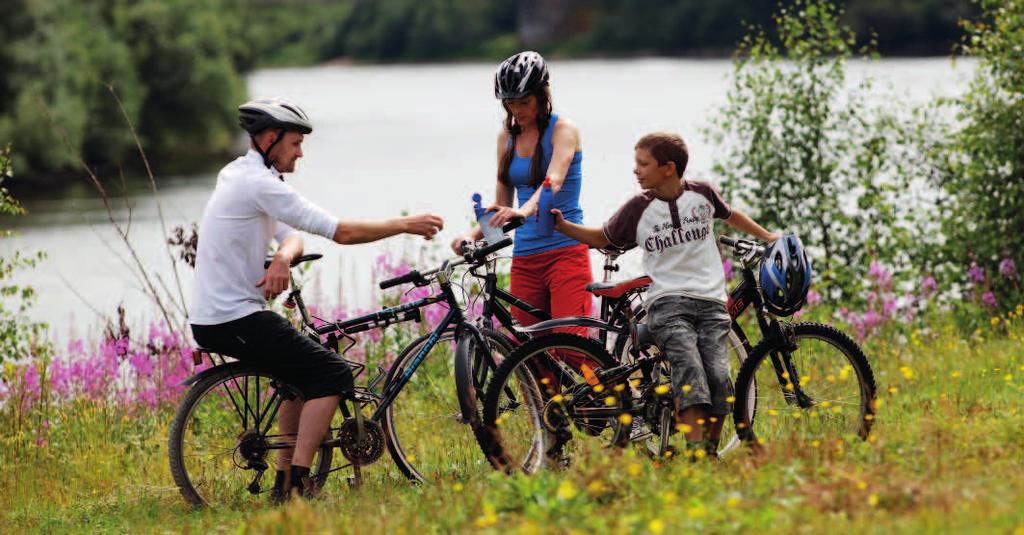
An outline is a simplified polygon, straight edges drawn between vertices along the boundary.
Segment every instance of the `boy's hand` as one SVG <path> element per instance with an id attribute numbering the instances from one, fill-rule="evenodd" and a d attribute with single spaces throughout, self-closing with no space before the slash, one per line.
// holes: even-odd
<path id="1" fill-rule="evenodd" d="M 557 209 L 554 208 L 549 211 L 554 217 L 554 227 L 558 230 L 562 230 L 561 226 L 565 220 L 563 214 Z"/>
<path id="2" fill-rule="evenodd" d="M 771 233 L 768 237 L 768 243 L 773 243 L 782 237 L 783 236 L 779 233 Z"/>

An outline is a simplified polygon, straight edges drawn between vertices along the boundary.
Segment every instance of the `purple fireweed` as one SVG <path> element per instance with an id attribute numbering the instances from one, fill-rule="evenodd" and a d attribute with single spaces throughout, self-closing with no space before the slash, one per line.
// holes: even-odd
<path id="1" fill-rule="evenodd" d="M 883 266 L 879 261 L 875 260 L 870 265 L 868 275 L 875 280 L 876 285 L 881 289 L 886 290 L 891 288 L 893 281 L 893 277 L 891 272 L 883 267 Z"/>
<path id="2" fill-rule="evenodd" d="M 1007 257 L 1003 258 L 999 265 L 999 271 L 1002 276 L 1007 279 L 1016 279 L 1017 275 L 1015 263 L 1011 258 Z"/>
<path id="3" fill-rule="evenodd" d="M 997 300 L 993 292 L 987 291 L 982 294 L 981 298 L 984 304 L 988 307 L 993 308 L 997 306 Z"/>
<path id="4" fill-rule="evenodd" d="M 985 277 L 984 272 L 981 267 L 976 264 L 972 263 L 972 265 L 968 271 L 968 277 L 969 281 L 975 284 L 983 284 L 985 281 Z"/>
<path id="5" fill-rule="evenodd" d="M 896 311 L 898 306 L 898 300 L 894 297 L 890 296 L 885 298 L 883 302 L 882 315 L 885 319 L 889 319 L 893 317 Z"/>
<path id="6" fill-rule="evenodd" d="M 733 262 L 727 258 L 722 261 L 725 278 L 726 282 L 732 281 L 735 276 L 733 268 Z"/>
<path id="7" fill-rule="evenodd" d="M 938 285 L 935 279 L 931 276 L 927 276 L 922 280 L 921 287 L 920 286 L 923 297 L 929 297 L 935 293 L 936 293 L 938 289 Z"/>

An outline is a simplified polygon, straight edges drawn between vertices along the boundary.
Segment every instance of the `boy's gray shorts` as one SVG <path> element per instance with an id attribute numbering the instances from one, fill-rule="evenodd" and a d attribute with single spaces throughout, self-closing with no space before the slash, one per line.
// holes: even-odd
<path id="1" fill-rule="evenodd" d="M 735 394 L 730 371 L 728 338 L 731 327 L 731 319 L 723 303 L 675 295 L 659 297 L 649 308 L 647 323 L 657 345 L 667 357 L 671 365 L 671 381 L 674 395 L 681 400 L 680 409 L 702 405 L 709 409 L 709 414 L 721 416 L 731 413 L 731 404 L 725 400 Z"/>

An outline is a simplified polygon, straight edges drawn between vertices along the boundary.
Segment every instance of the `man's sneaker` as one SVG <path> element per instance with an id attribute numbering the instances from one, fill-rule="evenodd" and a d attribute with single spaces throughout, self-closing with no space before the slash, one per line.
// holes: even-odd
<path id="1" fill-rule="evenodd" d="M 288 497 L 287 481 L 288 477 L 286 472 L 281 469 L 276 472 L 274 484 L 270 491 L 270 499 L 273 504 L 278 505 L 282 504 Z"/>

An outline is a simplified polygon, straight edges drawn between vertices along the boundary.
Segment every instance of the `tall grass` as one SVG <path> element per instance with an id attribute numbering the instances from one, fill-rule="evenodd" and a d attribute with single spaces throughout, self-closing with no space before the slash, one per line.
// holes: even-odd
<path id="1" fill-rule="evenodd" d="M 178 494 L 167 468 L 166 441 L 173 408 L 170 403 L 125 404 L 113 399 L 74 398 L 51 406 L 46 432 L 18 423 L 9 397 L 0 420 L 0 469 L 4 470 L 0 506 L 7 530 L 94 532 L 208 531 L 293 533 L 324 532 L 410 533 L 451 531 L 623 533 L 736 532 L 975 532 L 1024 533 L 1024 406 L 1024 318 L 1015 310 L 976 330 L 962 333 L 953 314 L 936 312 L 927 317 L 928 332 L 879 329 L 862 341 L 878 379 L 881 404 L 873 434 L 867 442 L 813 442 L 783 451 L 770 448 L 760 457 L 741 450 L 717 463 L 655 462 L 636 450 L 608 450 L 593 442 L 580 452 L 569 469 L 513 478 L 490 471 L 483 462 L 430 486 L 415 487 L 404 481 L 386 457 L 366 470 L 363 488 L 349 489 L 341 472 L 333 475 L 321 500 L 238 510 L 190 510 Z"/>

